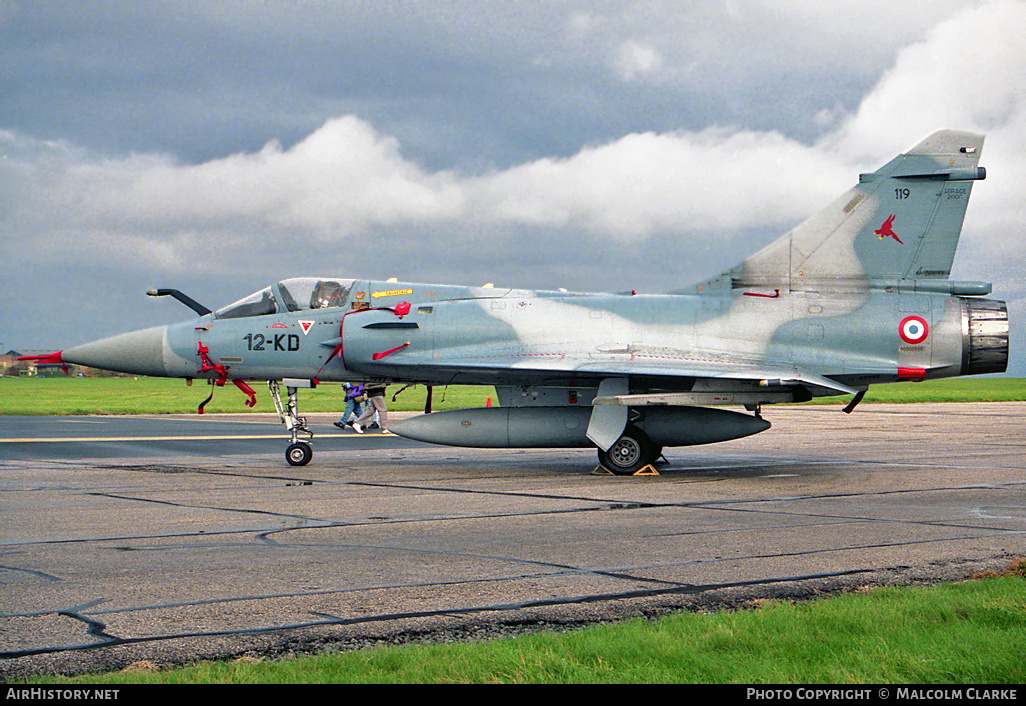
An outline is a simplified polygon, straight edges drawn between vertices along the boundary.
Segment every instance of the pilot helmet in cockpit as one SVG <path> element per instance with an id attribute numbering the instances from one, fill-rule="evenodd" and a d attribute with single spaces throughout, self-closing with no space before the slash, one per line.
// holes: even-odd
<path id="1" fill-rule="evenodd" d="M 323 281 L 318 281 L 312 292 L 310 303 L 310 308 L 314 309 L 338 306 L 341 304 L 345 291 L 341 284 L 335 281 Z"/>

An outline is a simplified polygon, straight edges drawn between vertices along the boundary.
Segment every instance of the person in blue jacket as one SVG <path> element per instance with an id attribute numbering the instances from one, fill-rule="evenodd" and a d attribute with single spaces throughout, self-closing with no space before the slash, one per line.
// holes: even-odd
<path id="1" fill-rule="evenodd" d="M 367 401 L 367 396 L 363 383 L 355 385 L 346 382 L 342 384 L 345 391 L 345 409 L 340 420 L 333 425 L 343 430 L 353 420 L 360 417 L 363 413 L 366 407 Z"/>

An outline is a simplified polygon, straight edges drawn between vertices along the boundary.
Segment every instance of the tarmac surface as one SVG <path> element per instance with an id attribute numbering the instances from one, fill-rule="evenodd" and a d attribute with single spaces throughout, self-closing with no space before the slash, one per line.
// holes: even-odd
<path id="1" fill-rule="evenodd" d="M 850 416 L 835 407 L 765 408 L 764 415 L 775 426 L 760 435 L 717 445 L 668 449 L 655 477 L 595 475 L 596 455 L 588 450 L 491 450 L 438 447 L 375 434 L 357 435 L 330 427 L 334 417 L 311 414 L 315 454 L 310 466 L 290 467 L 284 460 L 285 434 L 276 417 L 250 415 L 31 418 L 6 417 L 0 426 L 0 681 L 34 673 L 120 669 L 139 662 L 165 666 L 200 659 L 350 649 L 376 643 L 473 639 L 537 629 L 566 629 L 596 622 L 685 610 L 743 606 L 764 598 L 803 598 L 863 586 L 957 580 L 1026 557 L 1026 403 L 862 405 Z"/>

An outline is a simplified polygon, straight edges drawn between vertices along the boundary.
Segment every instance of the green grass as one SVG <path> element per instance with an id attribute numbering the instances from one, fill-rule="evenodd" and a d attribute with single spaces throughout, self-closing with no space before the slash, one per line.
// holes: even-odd
<path id="1" fill-rule="evenodd" d="M 1026 400 L 1026 378 L 994 378 L 964 377 L 917 382 L 904 382 L 871 386 L 862 403 L 913 403 L 936 402 L 1001 402 Z M 851 397 L 842 398 L 821 398 L 818 403 L 846 403 Z"/>
<path id="2" fill-rule="evenodd" d="M 370 648 L 359 651 L 256 661 L 207 662 L 176 669 L 85 676 L 76 680 L 45 679 L 94 683 L 575 683 L 916 684 L 1021 684 L 1026 682 L 1026 561 L 1021 561 L 1003 575 L 932 587 L 871 589 L 807 602 L 766 601 L 750 610 L 706 614 L 677 613 L 656 621 L 634 620 L 562 633 L 547 632 L 478 643 Z"/>
<path id="3" fill-rule="evenodd" d="M 198 406 L 210 395 L 211 387 L 203 381 L 196 381 L 189 387 L 184 380 L 142 377 L 81 378 L 60 376 L 41 378 L 0 378 L 0 415 L 43 415 L 196 413 Z M 257 395 L 257 406 L 251 409 L 245 406 L 246 396 L 230 382 L 223 387 L 214 387 L 214 397 L 205 407 L 205 413 L 275 412 L 266 383 L 252 383 Z M 494 388 L 483 386 L 434 387 L 432 402 L 434 411 L 485 406 L 489 397 L 497 404 Z M 344 408 L 342 386 L 338 383 L 325 383 L 313 389 L 301 389 L 299 393 L 300 414 L 320 412 L 341 412 Z M 427 389 L 423 386 L 410 387 L 400 394 L 395 402 L 390 398 L 404 386 L 392 385 L 387 388 L 387 405 L 391 411 L 423 411 Z"/>
<path id="4" fill-rule="evenodd" d="M 149 414 L 172 413 L 195 413 L 199 404 L 207 397 L 211 388 L 200 380 L 189 386 L 182 380 L 140 377 L 102 378 L 60 377 L 47 378 L 0 378 L 0 415 Z M 863 403 L 1026 401 L 1026 378 L 958 378 L 917 383 L 908 382 L 872 386 Z M 215 389 L 214 397 L 204 410 L 209 413 L 275 412 L 266 385 L 253 383 L 259 403 L 252 410 L 244 405 L 246 397 L 231 384 Z M 438 410 L 485 406 L 489 397 L 497 404 L 494 388 L 486 386 L 435 387 L 433 397 L 433 410 Z M 343 407 L 341 386 L 337 383 L 326 383 L 313 390 L 300 390 L 300 413 L 340 412 Z M 395 412 L 424 410 L 426 387 L 417 386 L 406 389 L 394 403 L 390 397 L 401 389 L 401 384 L 388 387 L 388 407 Z M 821 398 L 814 403 L 844 405 L 851 397 Z"/>

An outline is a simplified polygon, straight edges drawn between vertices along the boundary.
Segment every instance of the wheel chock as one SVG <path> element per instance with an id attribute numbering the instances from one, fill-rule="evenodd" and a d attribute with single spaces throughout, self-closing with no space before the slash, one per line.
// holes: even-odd
<path id="1" fill-rule="evenodd" d="M 636 477 L 657 476 L 661 475 L 659 473 L 652 464 L 647 464 L 630 475 Z M 599 463 L 591 473 L 593 475 L 618 475 L 607 469 Z"/>

